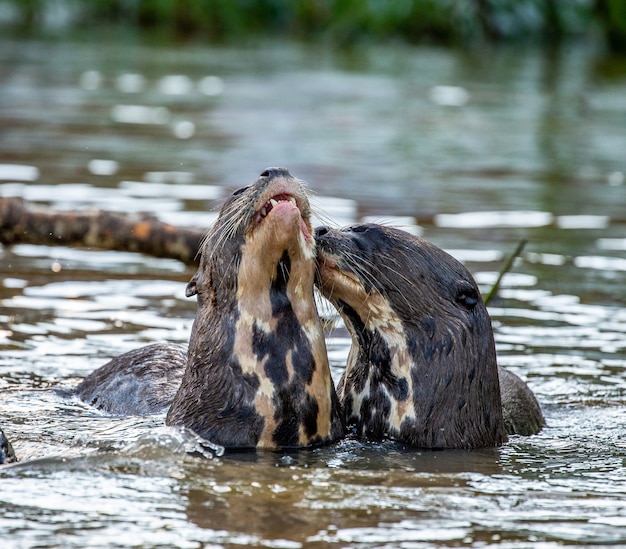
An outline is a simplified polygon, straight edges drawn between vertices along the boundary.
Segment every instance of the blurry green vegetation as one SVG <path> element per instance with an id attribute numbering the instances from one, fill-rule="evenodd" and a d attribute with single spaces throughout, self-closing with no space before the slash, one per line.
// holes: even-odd
<path id="1" fill-rule="evenodd" d="M 413 43 L 428 42 L 469 45 L 488 41 L 521 41 L 531 39 L 554 43 L 593 31 L 604 37 L 608 47 L 615 51 L 626 51 L 626 0 L 0 0 L 0 19 L 5 25 L 24 30 L 43 30 L 119 26 L 141 30 L 162 32 L 176 38 L 198 38 L 213 41 L 221 41 L 262 34 L 308 39 L 324 38 L 344 45 L 365 40 L 399 39 Z"/>
<path id="2" fill-rule="evenodd" d="M 613 51 L 626 52 L 626 0 L 596 0 L 597 14 L 600 20 L 609 48 Z"/>

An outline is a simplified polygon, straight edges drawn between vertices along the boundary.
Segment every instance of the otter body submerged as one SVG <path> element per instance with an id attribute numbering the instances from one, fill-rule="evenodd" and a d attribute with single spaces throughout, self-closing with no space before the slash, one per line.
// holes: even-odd
<path id="1" fill-rule="evenodd" d="M 5 437 L 4 431 L 0 428 L 0 465 L 12 463 L 17 461 L 16 455 L 10 442 L 6 436 Z"/>
<path id="2" fill-rule="evenodd" d="M 85 402 L 107 413 L 124 416 L 131 415 L 141 416 L 164 412 L 168 409 L 180 385 L 187 361 L 187 352 L 183 346 L 169 343 L 154 343 L 119 355 L 87 376 L 76 388 L 76 394 Z"/>
<path id="3" fill-rule="evenodd" d="M 323 294 L 336 306 L 352 336 L 353 342 L 345 372 L 338 388 L 347 423 L 354 426 L 359 435 L 374 439 L 389 437 L 421 448 L 473 448 L 498 446 L 507 440 L 502 408 L 500 384 L 491 323 L 477 286 L 466 268 L 442 250 L 424 240 L 397 229 L 367 223 L 342 230 L 321 228 L 317 232 L 319 286 Z M 543 418 L 537 404 L 537 423 L 543 426 Z M 507 388 L 512 379 L 524 383 L 511 373 L 507 378 Z M 519 416 L 522 407 L 510 411 Z"/>

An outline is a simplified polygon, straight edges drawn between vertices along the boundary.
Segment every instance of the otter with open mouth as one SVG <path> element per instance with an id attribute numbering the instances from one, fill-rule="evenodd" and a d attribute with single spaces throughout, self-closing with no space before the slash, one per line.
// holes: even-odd
<path id="1" fill-rule="evenodd" d="M 132 402 L 148 392 L 156 398 L 148 408 L 155 412 L 169 407 L 165 423 L 187 427 L 202 437 L 227 448 L 273 449 L 311 446 L 341 439 L 345 431 L 340 406 L 331 377 L 323 331 L 314 300 L 315 246 L 309 202 L 302 185 L 284 168 L 271 168 L 264 171 L 254 184 L 235 191 L 225 204 L 202 244 L 199 268 L 187 287 L 187 296 L 197 295 L 197 310 L 187 353 L 182 348 L 165 344 L 152 345 L 122 355 L 94 372 L 79 385 L 76 392 L 84 400 L 105 410 L 131 414 L 138 411 Z M 102 389 L 125 388 L 112 395 Z M 155 390 L 155 383 L 163 384 Z M 170 374 L 166 381 L 164 371 Z"/>
<path id="2" fill-rule="evenodd" d="M 358 435 L 371 439 L 391 438 L 421 448 L 477 448 L 498 446 L 507 440 L 506 427 L 517 433 L 513 420 L 534 432 L 543 426 L 543 416 L 534 396 L 521 379 L 507 371 L 500 380 L 490 319 L 475 281 L 463 265 L 439 248 L 404 231 L 374 224 L 364 224 L 342 229 L 317 228 L 318 287 L 339 311 L 353 339 L 344 376 L 338 385 L 338 394 L 343 406 L 347 424 L 354 427 Z M 502 394 L 506 399 L 504 417 L 501 398 L 501 383 L 505 383 Z"/>
<path id="3" fill-rule="evenodd" d="M 300 447 L 336 440 L 344 434 L 341 413 L 330 372 L 323 331 L 314 300 L 315 243 L 310 221 L 310 205 L 302 187 L 285 169 L 268 169 L 255 184 L 237 191 L 225 205 L 202 246 L 200 267 L 188 287 L 188 294 L 198 294 L 198 308 L 189 345 L 187 364 L 180 387 L 167 414 L 167 424 L 186 426 L 205 438 L 223 446 L 269 448 Z"/>

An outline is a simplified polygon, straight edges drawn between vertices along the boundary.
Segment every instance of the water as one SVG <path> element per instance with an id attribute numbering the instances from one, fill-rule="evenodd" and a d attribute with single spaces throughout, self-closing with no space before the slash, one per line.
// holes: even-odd
<path id="1" fill-rule="evenodd" d="M 444 50 L 376 47 L 343 53 L 298 44 L 270 43 L 219 48 L 139 45 L 120 36 L 95 43 L 0 41 L 0 193 L 60 209 L 104 208 L 123 212 L 148 211 L 173 224 L 209 227 L 220 200 L 232 189 L 253 180 L 268 165 L 284 165 L 310 184 L 320 222 L 343 224 L 365 219 L 385 220 L 422 234 L 466 263 L 487 292 L 503 260 L 522 237 L 530 241 L 491 307 L 500 363 L 527 379 L 543 406 L 548 425 L 537 437 L 514 437 L 502 448 L 477 451 L 423 452 L 395 446 L 344 441 L 332 447 L 298 452 L 199 456 L 195 440 L 163 426 L 163 418 L 110 418 L 73 399 L 69 390 L 88 373 L 115 355 L 155 340 L 187 341 L 195 307 L 183 294 L 193 270 L 175 262 L 126 253 L 24 245 L 0 248 L 0 418 L 22 462 L 0 469 L 1 530 L 3 547 L 325 547 L 542 546 L 626 544 L 626 162 L 626 70 L 579 47 L 550 56 L 531 51 L 490 51 L 475 55 Z M 341 327 L 329 335 L 328 346 L 334 375 L 339 377 L 350 343 Z"/>

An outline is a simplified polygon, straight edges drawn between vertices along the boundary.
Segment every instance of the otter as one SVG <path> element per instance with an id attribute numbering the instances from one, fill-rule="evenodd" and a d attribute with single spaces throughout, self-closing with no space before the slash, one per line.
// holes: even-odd
<path id="1" fill-rule="evenodd" d="M 255 182 L 234 192 L 221 208 L 218 218 L 201 245 L 199 268 L 187 286 L 186 296 L 197 296 L 197 309 L 187 350 L 166 343 L 148 346 L 117 357 L 86 378 L 77 388 L 78 397 L 106 411 L 125 414 L 145 414 L 167 409 L 166 423 L 189 428 L 203 438 L 227 448 L 279 449 L 312 446 L 337 440 L 346 434 L 340 405 L 330 373 L 323 330 L 314 300 L 315 244 L 309 201 L 301 184 L 285 168 L 267 168 Z"/>
<path id="2" fill-rule="evenodd" d="M 185 347 L 171 343 L 154 343 L 123 353 L 92 372 L 80 382 L 75 391 L 78 397 L 85 402 L 107 413 L 122 416 L 136 415 L 143 416 L 166 412 L 170 405 L 180 385 L 187 361 L 187 352 Z"/>
<path id="3" fill-rule="evenodd" d="M 10 442 L 1 428 L 0 431 L 0 465 L 12 463 L 18 461 L 16 456 L 13 448 Z"/>
<path id="4" fill-rule="evenodd" d="M 521 380 L 508 371 L 500 379 L 490 318 L 474 279 L 463 265 L 435 245 L 398 229 L 372 224 L 362 224 L 343 229 L 318 228 L 316 232 L 318 267 L 316 282 L 322 293 L 339 311 L 353 339 L 346 368 L 337 388 L 347 423 L 360 436 L 372 439 L 392 438 L 412 446 L 433 449 L 494 447 L 507 441 L 507 426 L 514 433 L 517 420 L 535 431 L 543 425 L 543 417 L 534 396 Z M 531 404 L 530 419 L 520 417 L 520 409 L 529 410 L 527 405 L 502 409 L 501 395 L 508 403 L 512 394 L 523 397 L 517 401 Z"/>
<path id="5" fill-rule="evenodd" d="M 546 423 L 540 404 L 532 391 L 520 377 L 499 365 L 498 369 L 500 389 L 505 427 L 508 434 L 530 436 L 540 432 Z"/>

